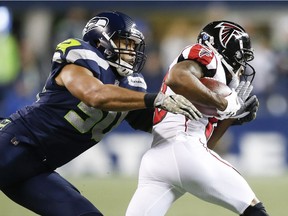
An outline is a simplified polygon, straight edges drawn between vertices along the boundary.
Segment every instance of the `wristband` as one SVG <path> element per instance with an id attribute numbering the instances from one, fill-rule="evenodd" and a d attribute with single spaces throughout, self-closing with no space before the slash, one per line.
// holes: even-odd
<path id="1" fill-rule="evenodd" d="M 149 108 L 153 108 L 154 106 L 154 102 L 158 94 L 156 93 L 148 93 L 144 95 L 144 102 L 146 107 Z"/>

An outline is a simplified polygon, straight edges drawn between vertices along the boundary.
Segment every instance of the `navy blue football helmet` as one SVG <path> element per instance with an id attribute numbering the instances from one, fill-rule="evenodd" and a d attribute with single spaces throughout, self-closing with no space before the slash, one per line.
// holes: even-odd
<path id="1" fill-rule="evenodd" d="M 135 72 L 140 72 L 144 65 L 146 60 L 145 49 L 145 44 L 144 37 L 141 31 L 138 30 L 135 22 L 128 16 L 120 12 L 114 11 L 110 11 L 106 12 L 103 12 L 90 19 L 83 30 L 83 40 L 103 51 L 105 57 L 111 66 L 115 67 L 118 73 L 122 76 L 128 76 Z M 126 48 L 122 48 L 121 49 L 119 40 L 126 41 Z M 129 56 L 130 60 L 129 62 L 123 59 L 123 55 Z M 131 48 L 128 44 L 134 41 L 135 47 Z M 116 41 L 119 41 L 118 45 Z"/>
<path id="2" fill-rule="evenodd" d="M 241 26 L 235 23 L 228 21 L 214 21 L 205 26 L 200 33 L 198 37 L 197 41 L 213 50 L 216 54 L 220 56 L 222 63 L 225 67 L 232 75 L 237 74 L 241 69 L 241 75 L 247 81 L 249 76 L 252 83 L 255 75 L 255 70 L 248 62 L 254 60 L 254 55 L 249 35 L 247 33 Z"/>

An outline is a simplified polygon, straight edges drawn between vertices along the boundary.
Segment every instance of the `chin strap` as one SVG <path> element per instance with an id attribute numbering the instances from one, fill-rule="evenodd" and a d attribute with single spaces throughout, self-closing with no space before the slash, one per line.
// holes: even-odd
<path id="1" fill-rule="evenodd" d="M 242 70 L 241 66 L 236 73 L 234 73 L 233 68 L 232 66 L 228 64 L 222 55 L 218 53 L 218 52 L 211 44 L 211 43 L 206 40 L 205 41 L 204 43 L 205 43 L 214 53 L 221 61 L 225 67 L 226 67 L 230 74 L 231 74 L 232 78 L 231 82 L 230 82 L 233 86 L 235 89 L 234 85 L 235 86 L 237 87 L 239 84 L 239 80 L 238 76 L 241 70 Z"/>
<path id="2" fill-rule="evenodd" d="M 108 60 L 108 62 L 111 66 L 115 67 L 120 76 L 128 76 L 132 75 L 134 71 L 133 70 L 133 66 L 126 62 L 122 59 L 121 60 L 120 56 L 119 54 L 119 58 L 114 62 Z M 102 34 L 105 38 L 106 40 L 110 42 L 110 43 L 114 49 L 118 49 L 118 48 L 112 39 L 104 32 Z M 117 62 L 119 63 L 114 63 Z"/>
<path id="3" fill-rule="evenodd" d="M 118 75 L 125 76 L 129 76 L 133 74 L 133 66 L 129 64 L 120 58 L 116 61 L 120 63 L 117 63 L 109 61 L 108 62 L 111 66 L 115 67 L 117 71 L 120 74 Z"/>

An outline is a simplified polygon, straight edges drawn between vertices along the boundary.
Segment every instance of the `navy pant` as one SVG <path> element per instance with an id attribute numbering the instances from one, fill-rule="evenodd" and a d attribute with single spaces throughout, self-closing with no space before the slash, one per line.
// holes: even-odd
<path id="1" fill-rule="evenodd" d="M 9 129 L 9 124 L 5 130 L 0 130 L 0 189 L 11 199 L 22 206 L 27 208 L 40 215 L 47 216 L 103 216 L 100 212 L 93 204 L 80 194 L 80 193 L 76 188 L 57 173 L 49 168 L 42 160 L 35 147 L 25 143 L 13 143 L 14 136 Z"/>

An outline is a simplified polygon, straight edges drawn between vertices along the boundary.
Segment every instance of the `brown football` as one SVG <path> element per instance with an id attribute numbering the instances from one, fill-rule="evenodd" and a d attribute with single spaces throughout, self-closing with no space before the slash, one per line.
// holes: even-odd
<path id="1" fill-rule="evenodd" d="M 214 92 L 223 96 L 229 96 L 227 95 L 231 94 L 231 89 L 225 84 L 213 78 L 207 77 L 202 77 L 204 78 L 200 78 L 201 83 L 203 84 L 209 89 Z M 210 107 L 208 107 L 203 104 L 194 104 L 197 109 L 203 114 L 210 116 L 218 116 L 216 108 Z"/>

